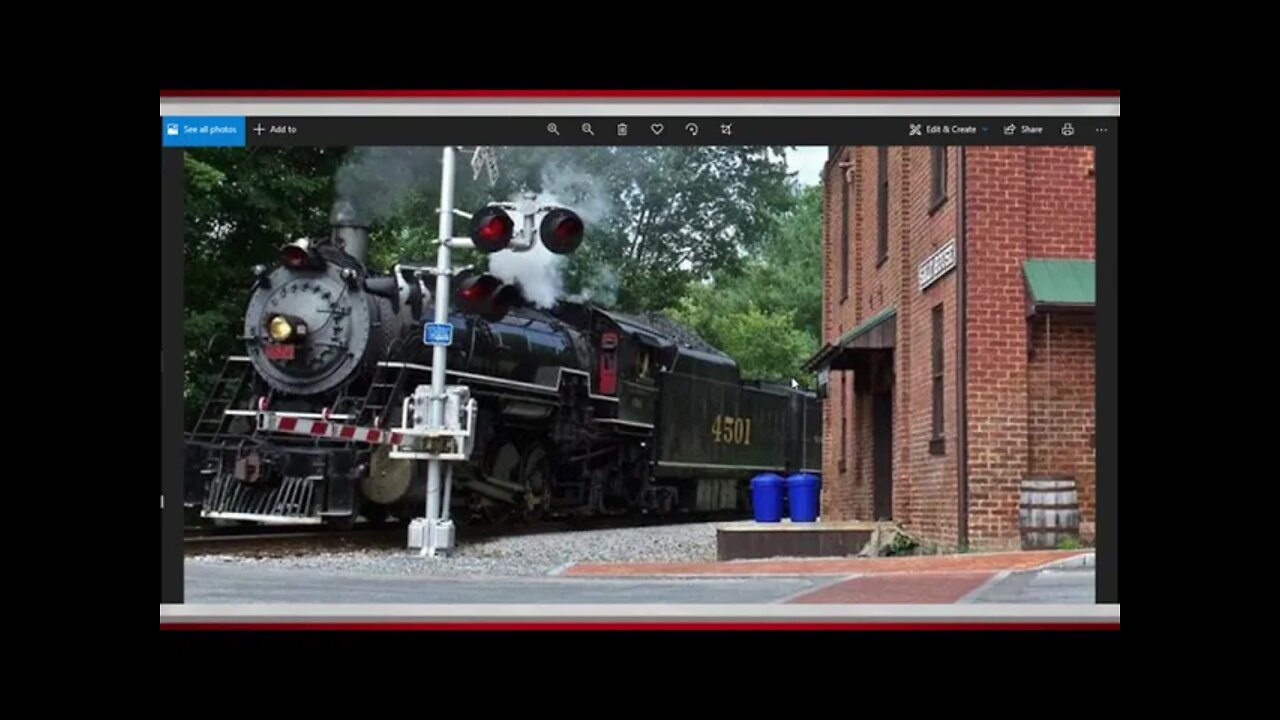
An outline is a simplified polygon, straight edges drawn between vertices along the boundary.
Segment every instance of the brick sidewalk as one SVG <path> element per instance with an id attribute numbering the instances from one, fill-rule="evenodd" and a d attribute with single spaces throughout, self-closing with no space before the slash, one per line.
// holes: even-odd
<path id="1" fill-rule="evenodd" d="M 695 563 L 580 563 L 567 568 L 562 574 L 566 576 L 723 576 L 789 575 L 859 575 L 893 573 L 954 573 L 977 572 L 994 573 L 1010 570 L 1025 570 L 1086 553 L 1081 551 L 1031 551 L 978 554 L 865 558 L 753 560 Z"/>
<path id="2" fill-rule="evenodd" d="M 1087 554 L 1081 551 L 1038 551 L 975 554 L 870 558 L 804 559 L 695 563 L 653 563 L 579 564 L 564 570 L 563 575 L 581 577 L 701 577 L 832 576 L 831 583 L 782 600 L 787 603 L 818 604 L 949 604 L 959 602 L 1003 574 L 1036 569 L 1062 560 Z"/>

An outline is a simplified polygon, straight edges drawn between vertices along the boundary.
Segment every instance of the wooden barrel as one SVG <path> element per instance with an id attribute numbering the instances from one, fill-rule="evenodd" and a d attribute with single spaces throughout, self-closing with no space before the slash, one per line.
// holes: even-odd
<path id="1" fill-rule="evenodd" d="M 1023 549 L 1046 549 L 1057 548 L 1065 539 L 1079 543 L 1079 502 L 1074 478 L 1056 477 L 1027 478 L 1021 483 L 1020 506 L 1020 524 Z"/>

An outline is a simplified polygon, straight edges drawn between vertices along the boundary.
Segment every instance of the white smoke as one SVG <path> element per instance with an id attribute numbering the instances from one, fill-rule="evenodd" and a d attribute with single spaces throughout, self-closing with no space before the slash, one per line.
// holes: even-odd
<path id="1" fill-rule="evenodd" d="M 616 306 L 620 282 L 619 276 L 616 270 L 609 266 L 602 266 L 597 271 L 585 284 L 577 299 L 593 302 L 604 307 L 611 308 Z"/>
<path id="2" fill-rule="evenodd" d="M 612 204 L 607 190 L 601 182 L 592 175 L 574 167 L 554 162 L 544 167 L 540 174 L 541 190 L 539 197 L 540 202 L 555 202 L 572 208 L 588 224 L 597 224 L 603 222 L 611 212 Z"/>
<path id="3" fill-rule="evenodd" d="M 505 282 L 518 284 L 525 298 L 541 308 L 552 308 L 564 294 L 564 271 L 569 259 L 565 256 L 552 253 L 539 243 L 527 251 L 520 252 L 505 250 L 491 255 L 489 259 L 489 272 Z M 592 176 L 575 168 L 554 162 L 540 172 L 541 189 L 536 191 L 539 206 L 556 205 L 570 208 L 580 216 L 586 225 L 584 242 L 590 242 L 591 226 L 604 221 L 611 209 L 611 203 L 602 183 Z M 615 272 L 612 281 L 612 297 L 616 299 L 617 281 Z M 508 199 L 512 202 L 518 202 L 522 196 L 518 194 Z M 600 286 L 599 293 L 609 292 L 606 286 Z"/>
<path id="4" fill-rule="evenodd" d="M 551 252 L 538 243 L 526 251 L 503 250 L 489 257 L 489 272 L 505 282 L 518 284 L 524 297 L 539 307 L 546 308 L 553 307 L 561 295 L 563 288 L 562 270 L 567 258 Z"/>

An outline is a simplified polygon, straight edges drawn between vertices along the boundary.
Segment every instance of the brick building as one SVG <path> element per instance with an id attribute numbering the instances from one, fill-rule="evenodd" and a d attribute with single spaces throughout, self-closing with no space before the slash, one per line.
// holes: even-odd
<path id="1" fill-rule="evenodd" d="M 1061 147 L 832 147 L 824 172 L 824 346 L 808 363 L 820 376 L 825 401 L 823 519 L 894 519 L 912 533 L 944 546 L 1007 547 L 1019 544 L 1019 484 L 1030 477 L 1069 476 L 1077 480 L 1085 532 L 1094 522 L 1094 324 L 1095 190 L 1092 149 Z"/>

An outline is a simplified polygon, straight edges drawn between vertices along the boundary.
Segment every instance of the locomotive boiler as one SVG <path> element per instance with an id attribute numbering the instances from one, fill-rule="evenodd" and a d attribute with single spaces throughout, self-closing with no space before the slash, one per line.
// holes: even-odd
<path id="1" fill-rule="evenodd" d="M 821 414 L 816 396 L 782 385 L 743 381 L 733 360 L 665 317 L 620 314 L 588 303 L 562 300 L 553 308 L 540 308 L 524 300 L 519 287 L 470 270 L 455 274 L 447 368 L 449 384 L 466 385 L 478 404 L 475 444 L 469 462 L 456 466 L 451 515 L 457 520 L 528 521 L 551 515 L 746 509 L 748 480 L 759 472 L 815 471 L 821 456 Z M 246 354 L 230 356 L 187 440 L 187 501 L 207 519 L 267 523 L 349 523 L 412 517 L 424 500 L 426 463 L 390 458 L 390 446 L 324 437 L 291 436 L 264 431 L 253 421 L 260 411 L 390 430 L 399 425 L 403 400 L 430 379 L 432 354 L 422 337 L 432 302 L 430 271 L 402 264 L 380 273 L 368 267 L 369 232 L 348 203 L 336 204 L 328 237 L 288 243 L 275 267 L 256 267 L 243 327 Z M 571 248 L 581 241 L 582 223 L 570 210 L 549 213 L 539 231 L 552 251 Z M 501 213 L 480 213 L 473 218 L 472 235 L 479 249 L 510 228 Z"/>

